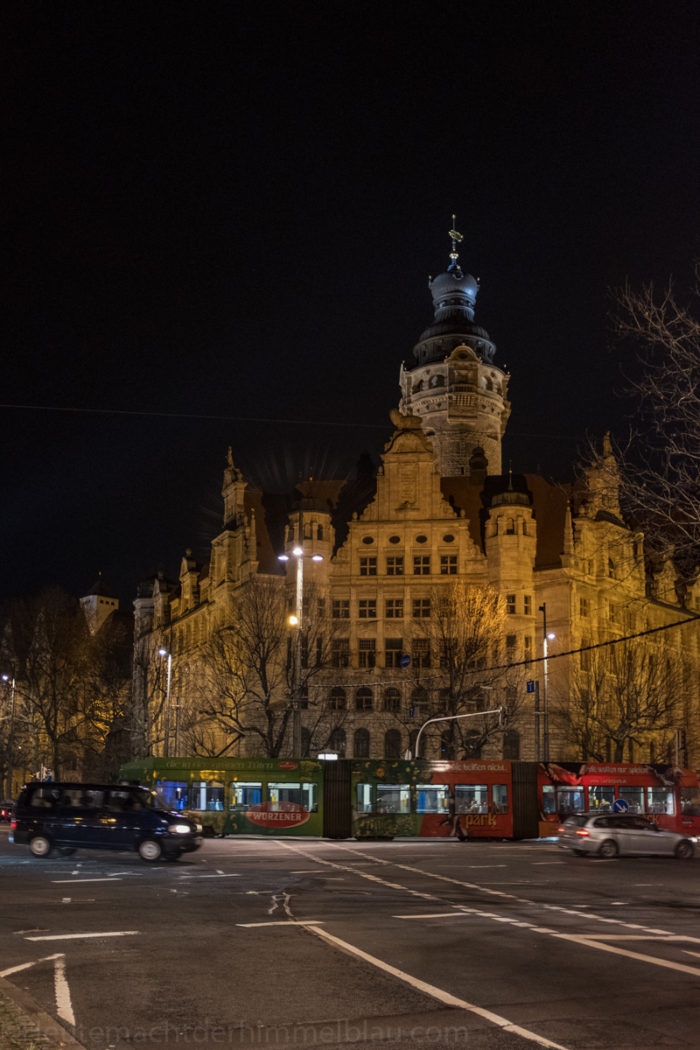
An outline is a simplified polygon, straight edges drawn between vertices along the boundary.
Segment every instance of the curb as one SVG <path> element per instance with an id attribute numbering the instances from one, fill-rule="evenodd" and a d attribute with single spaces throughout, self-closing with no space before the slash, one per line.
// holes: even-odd
<path id="1" fill-rule="evenodd" d="M 29 994 L 5 979 L 0 978 L 0 1047 L 4 1050 L 85 1050 L 84 1045 L 80 1043 L 58 1022 L 47 1014 Z"/>

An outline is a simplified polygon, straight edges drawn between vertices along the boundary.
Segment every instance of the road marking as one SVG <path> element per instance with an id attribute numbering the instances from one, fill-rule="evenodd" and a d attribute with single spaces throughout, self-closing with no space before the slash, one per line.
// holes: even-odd
<path id="1" fill-rule="evenodd" d="M 71 1025 L 75 1027 L 75 1018 L 72 1006 L 70 991 L 65 972 L 65 956 L 57 956 L 54 963 L 54 975 L 55 997 L 58 1016 Z"/>
<path id="2" fill-rule="evenodd" d="M 207 879 L 222 878 L 241 877 L 241 873 L 234 873 L 226 874 L 222 873 L 210 874 L 186 874 L 177 876 L 180 880 L 191 879 Z"/>
<path id="3" fill-rule="evenodd" d="M 605 951 L 611 954 L 622 956 L 639 961 L 691 975 L 700 978 L 700 969 L 671 961 L 631 951 L 608 944 L 604 944 L 597 940 L 584 936 L 555 933 L 555 937 L 564 940 Z"/>
<path id="4" fill-rule="evenodd" d="M 92 882 L 108 882 L 121 881 L 121 878 L 105 877 L 94 877 L 96 878 L 73 879 L 51 880 L 53 884 L 76 884 Z"/>
<path id="5" fill-rule="evenodd" d="M 504 1031 L 514 1034 L 552 1050 L 567 1050 L 562 1044 L 556 1043 L 530 1030 L 512 1023 L 505 1017 L 454 996 L 442 989 L 421 980 L 397 968 L 314 925 L 309 930 L 330 944 L 359 958 L 373 966 L 397 978 L 415 989 L 448 1006 L 455 1007 L 472 1013 L 496 1025 Z"/>
<path id="6" fill-rule="evenodd" d="M 51 961 L 61 957 L 61 954 L 55 954 L 12 967 L 6 969 L 0 972 L 0 979 L 22 971 L 45 961 Z"/>
<path id="7" fill-rule="evenodd" d="M 115 937 L 137 935 L 141 931 L 132 930 L 127 931 L 116 931 L 88 933 L 76 933 L 56 935 L 46 935 L 25 937 L 26 940 L 33 941 L 64 940 Z"/>
<path id="8" fill-rule="evenodd" d="M 236 926 L 244 928 L 251 928 L 273 926 L 316 926 L 321 924 L 322 920 L 301 920 L 290 919 L 286 920 L 276 920 L 248 923 L 237 923 Z"/>

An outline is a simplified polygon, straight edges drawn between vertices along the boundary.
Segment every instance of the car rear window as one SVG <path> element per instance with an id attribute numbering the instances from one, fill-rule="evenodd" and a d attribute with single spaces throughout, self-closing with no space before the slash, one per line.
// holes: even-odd
<path id="1" fill-rule="evenodd" d="M 575 826 L 580 827 L 584 826 L 589 818 L 584 814 L 577 814 L 566 817 L 565 825 L 571 825 Z"/>

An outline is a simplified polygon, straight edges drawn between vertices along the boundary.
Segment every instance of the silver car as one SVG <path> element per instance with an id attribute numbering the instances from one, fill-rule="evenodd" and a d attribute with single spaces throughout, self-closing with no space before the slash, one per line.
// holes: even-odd
<path id="1" fill-rule="evenodd" d="M 674 831 L 662 829 L 652 820 L 644 816 L 612 813 L 602 814 L 582 813 L 569 816 L 558 830 L 558 845 L 580 856 L 596 854 L 605 858 L 615 857 L 619 854 L 671 855 L 681 859 L 690 859 L 694 855 L 696 839 Z"/>

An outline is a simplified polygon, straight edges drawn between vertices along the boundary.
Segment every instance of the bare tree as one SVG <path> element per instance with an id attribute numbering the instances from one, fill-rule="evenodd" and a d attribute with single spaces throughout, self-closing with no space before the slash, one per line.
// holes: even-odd
<path id="1" fill-rule="evenodd" d="M 685 576 L 692 577 L 700 560 L 700 321 L 690 308 L 680 305 L 670 284 L 659 293 L 652 283 L 635 292 L 627 287 L 616 294 L 618 334 L 637 348 L 643 367 L 641 377 L 629 380 L 629 392 L 637 404 L 636 422 L 627 445 L 622 451 L 623 500 L 632 520 L 645 530 L 649 546 L 664 557 L 672 557 Z M 695 266 L 695 296 L 700 295 L 700 265 Z"/>
<path id="2" fill-rule="evenodd" d="M 289 744 L 293 700 L 301 702 L 303 720 L 308 730 L 323 735 L 326 720 L 321 709 L 313 710 L 312 682 L 328 662 L 332 627 L 313 588 L 306 588 L 305 601 L 308 607 L 298 649 L 289 624 L 286 592 L 282 578 L 258 576 L 241 587 L 224 622 L 214 628 L 200 655 L 203 664 L 201 713 L 224 733 L 226 750 L 244 737 L 253 738 L 256 742 L 249 750 L 271 757 L 278 757 Z"/>
<path id="3" fill-rule="evenodd" d="M 412 643 L 414 650 L 411 672 L 413 678 L 412 701 L 419 706 L 420 716 L 403 722 L 414 728 L 430 717 L 466 715 L 494 708 L 509 700 L 509 716 L 516 716 L 517 692 L 514 688 L 514 676 L 499 666 L 504 660 L 502 645 L 505 633 L 506 609 L 504 600 L 494 588 L 457 582 L 433 588 L 430 615 L 422 632 L 417 631 Z M 467 758 L 479 755 L 483 747 L 502 730 L 498 715 L 451 720 L 426 730 L 435 745 L 438 740 L 446 759 Z M 420 660 L 422 651 L 427 659 Z"/>
<path id="4" fill-rule="evenodd" d="M 580 654 L 580 667 L 571 675 L 568 699 L 554 706 L 552 714 L 564 740 L 577 754 L 587 759 L 620 762 L 644 751 L 647 760 L 660 758 L 672 760 L 676 730 L 682 721 L 683 695 L 682 679 L 676 668 L 676 663 L 658 649 L 651 649 L 646 639 L 632 639 Z"/>

